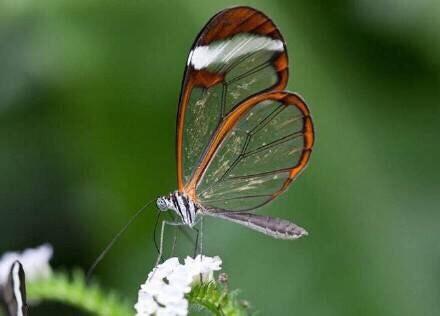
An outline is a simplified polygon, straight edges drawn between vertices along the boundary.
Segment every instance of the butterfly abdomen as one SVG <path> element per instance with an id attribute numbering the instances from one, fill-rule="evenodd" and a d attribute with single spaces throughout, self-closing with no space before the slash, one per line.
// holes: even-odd
<path id="1" fill-rule="evenodd" d="M 206 212 L 207 215 L 222 218 L 243 225 L 247 227 L 278 239 L 297 239 L 308 234 L 306 230 L 299 226 L 287 220 L 266 216 L 243 212 L 223 212 L 214 210 L 211 212 Z"/>

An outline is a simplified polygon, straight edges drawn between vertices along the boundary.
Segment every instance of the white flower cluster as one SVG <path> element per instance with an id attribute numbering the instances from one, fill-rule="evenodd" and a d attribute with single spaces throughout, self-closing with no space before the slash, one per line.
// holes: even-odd
<path id="1" fill-rule="evenodd" d="M 12 264 L 17 260 L 21 262 L 26 276 L 26 281 L 32 281 L 43 278 L 47 278 L 52 272 L 49 262 L 52 256 L 53 252 L 52 246 L 47 243 L 36 248 L 27 249 L 21 253 L 17 252 L 7 252 L 2 255 L 0 259 L 0 287 L 6 284 Z"/>
<path id="2" fill-rule="evenodd" d="M 191 287 L 201 282 L 208 282 L 213 280 L 213 272 L 221 269 L 222 260 L 218 257 L 208 257 L 199 255 L 195 258 L 188 257 L 184 260 L 184 264 L 180 263 L 178 257 L 171 258 L 159 265 L 149 273 L 147 280 L 141 287 L 138 294 L 138 302 L 134 305 L 138 316 L 150 315 L 163 316 L 184 316 L 188 314 L 188 302 L 184 296 L 191 291 Z"/>

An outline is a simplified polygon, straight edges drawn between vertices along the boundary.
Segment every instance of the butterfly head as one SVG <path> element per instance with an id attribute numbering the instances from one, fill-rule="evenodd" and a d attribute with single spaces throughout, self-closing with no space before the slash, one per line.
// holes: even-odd
<path id="1" fill-rule="evenodd" d="M 156 204 L 160 211 L 166 211 L 170 209 L 173 209 L 173 205 L 169 199 L 167 197 L 163 196 L 157 199 Z"/>

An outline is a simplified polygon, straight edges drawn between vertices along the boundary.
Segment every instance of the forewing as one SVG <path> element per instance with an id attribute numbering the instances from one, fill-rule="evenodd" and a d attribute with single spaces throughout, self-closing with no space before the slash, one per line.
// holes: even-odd
<path id="1" fill-rule="evenodd" d="M 3 299 L 10 316 L 11 315 L 19 315 L 26 316 L 28 315 L 27 310 L 26 289 L 25 280 L 25 275 L 22 264 L 18 261 L 15 261 L 12 265 L 9 272 L 7 281 L 3 288 Z"/>
<path id="2" fill-rule="evenodd" d="M 271 20 L 261 12 L 248 7 L 237 7 L 222 11 L 213 17 L 202 30 L 190 51 L 182 87 L 177 120 L 177 153 L 178 189 L 183 190 L 184 186 L 191 180 L 197 168 L 200 164 L 211 139 L 216 130 L 230 113 L 244 100 L 259 93 L 272 90 L 280 90 L 285 88 L 288 76 L 286 47 L 280 33 Z"/>
<path id="3" fill-rule="evenodd" d="M 209 208 L 237 211 L 251 210 L 268 202 L 284 191 L 291 182 L 307 164 L 312 149 L 314 136 L 312 123 L 309 111 L 303 100 L 295 94 L 284 92 L 272 92 L 257 96 L 245 102 L 239 106 L 219 129 L 215 136 L 214 141 L 200 167 L 201 169 L 194 184 L 194 194 L 196 198 L 204 207 Z M 191 185 L 187 191 L 192 192 Z"/>

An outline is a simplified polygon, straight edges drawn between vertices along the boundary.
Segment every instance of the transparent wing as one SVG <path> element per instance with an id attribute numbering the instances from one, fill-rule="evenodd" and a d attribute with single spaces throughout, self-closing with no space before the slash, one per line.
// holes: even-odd
<path id="1" fill-rule="evenodd" d="M 280 33 L 271 20 L 261 12 L 248 7 L 237 7 L 222 11 L 213 17 L 203 29 L 197 38 L 190 52 L 183 82 L 177 121 L 177 149 L 178 189 L 183 190 L 184 186 L 191 180 L 206 151 L 212 136 L 228 115 L 241 103 L 248 98 L 265 91 L 285 89 L 288 76 L 286 47 Z"/>
<path id="2" fill-rule="evenodd" d="M 268 202 L 284 191 L 306 165 L 309 159 L 313 144 L 313 126 L 307 106 L 301 98 L 294 94 L 286 92 L 272 92 L 257 96 L 242 104 L 219 130 L 207 154 L 207 158 L 202 163 L 198 179 L 194 184 L 195 198 L 205 207 L 225 210 L 242 211 L 256 208 Z"/>

